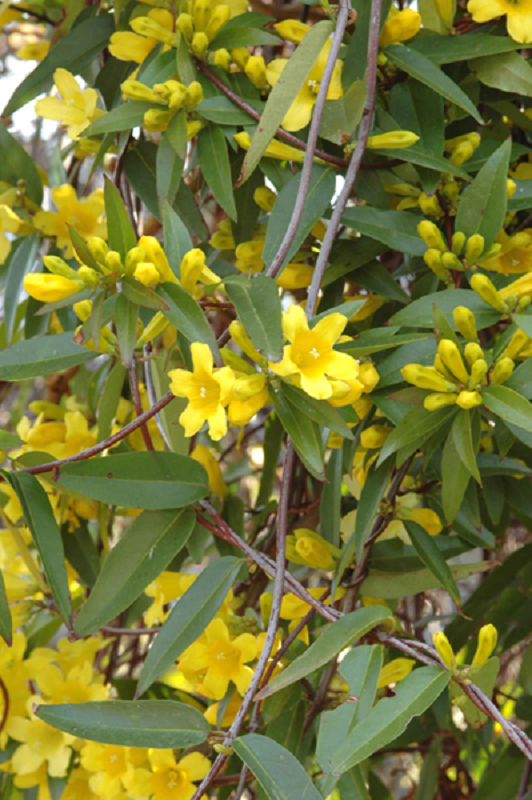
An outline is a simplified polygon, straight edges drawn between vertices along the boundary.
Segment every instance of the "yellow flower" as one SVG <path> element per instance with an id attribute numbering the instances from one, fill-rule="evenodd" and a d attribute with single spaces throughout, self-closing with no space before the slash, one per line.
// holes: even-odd
<path id="1" fill-rule="evenodd" d="M 207 471 L 209 482 L 210 491 L 223 498 L 227 493 L 227 487 L 223 478 L 219 463 L 211 451 L 205 446 L 200 444 L 195 447 L 190 456 L 203 465 Z"/>
<path id="2" fill-rule="evenodd" d="M 391 426 L 385 425 L 377 425 L 377 424 L 369 427 L 362 431 L 360 439 L 361 445 L 366 449 L 374 449 L 381 448 L 385 443 L 392 430 Z"/>
<path id="3" fill-rule="evenodd" d="M 310 26 L 297 20 L 287 19 L 273 26 L 283 39 L 299 44 L 303 39 L 307 33 L 311 30 Z"/>
<path id="4" fill-rule="evenodd" d="M 11 241 L 4 235 L 7 233 L 15 233 L 18 231 L 22 221 L 11 209 L 8 205 L 2 204 L 0 207 L 0 264 L 3 264 L 9 255 L 11 248 Z"/>
<path id="5" fill-rule="evenodd" d="M 74 280 L 57 275 L 38 273 L 31 273 L 24 277 L 24 289 L 30 296 L 39 301 L 46 303 L 53 302 L 64 299 L 78 293 L 85 287 L 82 281 Z"/>
<path id="6" fill-rule="evenodd" d="M 497 629 L 491 623 L 482 627 L 479 632 L 478 643 L 472 666 L 481 667 L 491 656 L 496 646 L 498 636 Z"/>
<path id="7" fill-rule="evenodd" d="M 281 289 L 292 290 L 307 288 L 311 283 L 314 272 L 314 268 L 308 264 L 300 263 L 290 263 L 285 266 L 280 274 L 276 279 L 276 283 Z"/>
<path id="8" fill-rule="evenodd" d="M 298 162 L 303 162 L 304 158 L 304 152 L 296 148 L 273 139 L 266 149 L 263 155 L 266 157 L 274 158 L 282 161 L 287 160 Z M 234 135 L 235 140 L 245 151 L 250 148 L 252 140 L 248 132 L 244 131 Z"/>
<path id="9" fill-rule="evenodd" d="M 304 84 L 283 120 L 282 127 L 289 131 L 297 131 L 307 126 L 311 119 L 313 107 L 315 103 L 331 45 L 330 38 L 320 52 Z M 334 68 L 333 74 L 327 95 L 327 100 L 334 100 L 343 97 L 341 78 L 343 62 L 337 61 Z M 289 59 L 280 58 L 270 62 L 267 68 L 267 78 L 270 85 L 274 86 L 279 79 Z"/>
<path id="10" fill-rule="evenodd" d="M 280 615 L 282 619 L 290 621 L 300 619 L 307 614 L 311 607 L 310 605 L 292 593 L 288 593 L 283 596 L 281 607 Z M 307 591 L 316 600 L 320 598 L 324 592 L 324 588 L 312 588 Z M 344 596 L 347 590 L 340 588 L 336 591 L 335 600 Z M 325 605 L 330 605 L 330 597 L 324 601 Z"/>
<path id="11" fill-rule="evenodd" d="M 230 402 L 228 408 L 228 419 L 231 424 L 241 426 L 245 425 L 254 417 L 257 412 L 269 402 L 269 394 L 265 375 L 256 372 L 249 375 L 239 373 L 234 382 Z"/>
<path id="12" fill-rule="evenodd" d="M 412 132 L 404 130 L 398 130 L 372 136 L 368 137 L 367 147 L 370 149 L 399 149 L 409 147 L 419 140 L 419 136 Z"/>
<path id="13" fill-rule="evenodd" d="M 85 744 L 81 753 L 81 765 L 88 772 L 93 773 L 89 780 L 90 789 L 100 797 L 111 800 L 120 796 L 122 791 L 133 778 L 136 766 L 140 766 L 147 756 L 146 751 L 139 749 L 135 760 L 140 763 L 133 763 L 130 757 L 136 749 L 120 746 L 90 742 Z"/>
<path id="14" fill-rule="evenodd" d="M 208 268 L 205 263 L 205 254 L 200 248 L 193 248 L 183 257 L 180 267 L 180 280 L 182 288 L 197 298 L 201 297 L 204 293 L 202 284 L 214 284 L 219 283 L 219 277 Z"/>
<path id="15" fill-rule="evenodd" d="M 132 61 L 141 64 L 154 47 L 158 45 L 159 41 L 154 38 L 149 38 L 130 31 L 116 32 L 111 37 L 109 48 L 110 53 L 117 59 L 125 61 Z M 173 17 L 170 11 L 160 8 L 156 8 L 148 12 L 148 18 L 157 23 L 169 32 L 173 32 Z"/>
<path id="16" fill-rule="evenodd" d="M 165 611 L 165 607 L 171 602 L 181 597 L 190 587 L 195 579 L 195 575 L 176 572 L 164 572 L 159 575 L 157 579 L 146 588 L 145 593 L 148 597 L 155 598 L 149 609 L 144 613 L 144 619 L 147 626 L 150 626 L 164 622 L 167 617 L 169 612 Z"/>
<path id="17" fill-rule="evenodd" d="M 31 60 L 42 61 L 49 51 L 51 42 L 44 40 L 43 41 L 31 42 L 18 49 L 15 53 L 16 57 L 22 60 Z"/>
<path id="18" fill-rule="evenodd" d="M 181 369 L 172 370 L 169 374 L 171 381 L 171 389 L 175 396 L 188 398 L 189 402 L 186 409 L 182 412 L 179 422 L 185 429 L 185 434 L 188 438 L 198 432 L 207 421 L 209 425 L 209 434 L 214 441 L 220 440 L 227 431 L 227 422 L 225 408 L 231 399 L 231 392 L 235 378 L 233 371 L 228 366 L 213 371 L 213 357 L 208 344 L 192 343 L 191 350 L 194 372 Z"/>
<path id="19" fill-rule="evenodd" d="M 408 676 L 412 670 L 416 662 L 412 659 L 402 658 L 397 658 L 387 663 L 381 670 L 377 685 L 377 690 L 385 687 L 392 683 L 396 683 Z"/>
<path id="20" fill-rule="evenodd" d="M 82 132 L 94 121 L 103 115 L 104 111 L 97 108 L 98 93 L 90 87 L 82 91 L 78 83 L 72 74 L 65 69 L 59 68 L 54 73 L 55 86 L 63 99 L 55 97 L 48 97 L 37 101 L 35 108 L 37 115 L 47 119 L 61 122 L 62 126 L 67 128 L 67 134 L 72 140 L 77 140 Z"/>
<path id="21" fill-rule="evenodd" d="M 502 246 L 499 252 L 492 256 L 481 260 L 480 264 L 482 268 L 491 271 L 499 272 L 505 275 L 527 272 L 532 270 L 532 233 L 531 228 L 520 232 L 512 236 L 508 236 L 503 229 L 497 237 L 496 242 Z"/>
<path id="22" fill-rule="evenodd" d="M 456 658 L 452 647 L 444 632 L 439 632 L 433 635 L 433 643 L 442 661 L 448 669 L 453 670 L 456 666 Z"/>
<path id="23" fill-rule="evenodd" d="M 37 718 L 31 720 L 18 717 L 13 720 L 11 728 L 11 737 L 21 743 L 14 752 L 11 761 L 11 768 L 17 775 L 22 776 L 38 771 L 43 764 L 47 764 L 48 773 L 54 777 L 61 777 L 66 774 L 72 751 L 71 746 L 76 738 L 53 728 L 43 721 Z"/>
<path id="24" fill-rule="evenodd" d="M 532 0 L 469 0 L 467 8 L 476 22 L 487 22 L 502 15 L 507 14 L 507 29 L 509 34 L 515 41 L 526 44 L 532 43 Z"/>
<path id="25" fill-rule="evenodd" d="M 136 279 L 143 285 L 147 287 L 156 286 L 160 281 L 160 276 L 155 266 L 150 262 L 142 262 L 137 265 L 133 274 Z"/>
<path id="26" fill-rule="evenodd" d="M 102 219 L 104 208 L 103 190 L 98 189 L 79 202 L 73 187 L 67 183 L 63 185 L 52 189 L 52 199 L 58 211 L 38 211 L 33 218 L 34 227 L 46 235 L 55 238 L 57 247 L 63 249 L 65 258 L 69 259 L 73 257 L 73 249 L 68 228 L 69 223 L 86 241 L 92 236 L 106 237 L 106 226 Z"/>
<path id="27" fill-rule="evenodd" d="M 234 693 L 225 710 L 223 716 L 221 723 L 221 727 L 228 727 L 232 724 L 241 705 L 241 700 L 238 694 Z M 220 703 L 217 702 L 210 705 L 203 715 L 212 726 L 217 726 L 217 719 Z"/>
<path id="28" fill-rule="evenodd" d="M 80 767 L 73 769 L 68 778 L 68 783 L 61 796 L 62 800 L 99 800 L 98 796 L 90 789 L 89 782 L 92 775 Z"/>
<path id="29" fill-rule="evenodd" d="M 424 528 L 429 535 L 434 536 L 438 535 L 442 529 L 442 524 L 436 512 L 431 509 L 425 508 L 410 508 L 403 506 L 399 509 L 398 515 L 401 519 L 411 520 Z"/>
<path id="30" fill-rule="evenodd" d="M 281 377 L 297 376 L 304 391 L 316 399 L 327 399 L 333 395 L 333 389 L 329 378 L 347 381 L 357 379 L 359 372 L 357 361 L 345 353 L 336 352 L 333 347 L 342 334 L 348 319 L 339 313 L 333 313 L 318 322 L 313 329 L 309 329 L 308 322 L 304 311 L 299 305 L 293 305 L 283 316 L 283 327 L 285 336 L 291 344 L 284 346 L 283 358 L 279 363 L 268 362 L 270 369 Z"/>
<path id="31" fill-rule="evenodd" d="M 17 726 L 16 719 L 26 716 L 27 703 L 30 697 L 30 693 L 24 672 L 23 663 L 26 646 L 26 638 L 22 632 L 15 632 L 11 648 L 0 637 L 0 677 L 5 685 L 9 700 L 8 708 L 6 713 L 4 696 L 0 692 L 0 714 L 3 718 L 5 713 L 5 721 L 0 736 L 0 748 L 4 750 L 9 737 L 13 738 L 14 725 Z"/>
<path id="32" fill-rule="evenodd" d="M 158 271 L 161 281 L 177 283 L 177 278 L 170 266 L 168 260 L 160 243 L 154 236 L 142 236 L 138 242 L 138 247 L 144 251 L 146 257 L 144 261 L 153 264 Z"/>
<path id="33" fill-rule="evenodd" d="M 287 559 L 294 563 L 300 564 L 318 569 L 329 570 L 334 568 L 336 561 L 340 555 L 340 551 L 321 536 L 313 531 L 305 528 L 301 528 L 294 531 L 294 534 L 287 537 L 286 549 L 287 553 Z"/>
<path id="34" fill-rule="evenodd" d="M 151 798 L 151 800 L 190 800 L 197 788 L 194 782 L 203 779 L 207 774 L 211 765 L 210 761 L 202 754 L 198 752 L 191 753 L 185 756 L 177 762 L 172 750 L 149 750 L 149 757 L 151 770 L 140 768 L 136 770 L 132 779 L 128 781 L 128 788 L 129 796 L 136 798 Z M 206 800 L 205 794 L 201 800 Z"/>
<path id="35" fill-rule="evenodd" d="M 392 44 L 405 41 L 416 35 L 420 29 L 421 25 L 421 15 L 417 12 L 411 9 L 405 9 L 398 11 L 392 6 L 393 10 L 383 27 L 380 37 L 379 44 L 382 49 Z M 393 11 L 397 12 L 394 15 Z"/>
<path id="36" fill-rule="evenodd" d="M 179 660 L 178 667 L 187 673 L 206 673 L 202 684 L 214 700 L 221 700 L 225 695 L 231 681 L 235 684 L 240 695 L 244 695 L 248 687 L 254 671 L 245 664 L 256 659 L 257 649 L 257 643 L 255 637 L 248 633 L 242 634 L 233 640 L 230 639 L 228 628 L 221 619 L 217 618 L 210 623 L 205 632 L 205 643 L 198 641 L 191 645 L 183 654 Z"/>

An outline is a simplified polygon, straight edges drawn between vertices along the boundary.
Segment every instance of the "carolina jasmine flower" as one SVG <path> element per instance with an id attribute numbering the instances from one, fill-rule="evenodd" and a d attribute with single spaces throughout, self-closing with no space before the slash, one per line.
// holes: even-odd
<path id="1" fill-rule="evenodd" d="M 72 74 L 64 68 L 58 68 L 54 73 L 54 83 L 62 98 L 54 97 L 48 97 L 37 101 L 35 108 L 37 115 L 45 118 L 61 122 L 62 126 L 67 128 L 67 134 L 72 140 L 77 140 L 85 129 L 94 121 L 103 115 L 104 111 L 97 107 L 98 94 L 93 88 L 87 88 L 82 91 L 80 86 Z"/>
<path id="2" fill-rule="evenodd" d="M 500 16 L 506 14 L 507 18 L 506 22 L 509 35 L 516 41 L 525 44 L 532 43 L 532 0 L 469 0 L 467 8 L 476 22 L 487 22 Z"/>
<path id="3" fill-rule="evenodd" d="M 56 239 L 57 248 L 63 249 L 64 257 L 68 259 L 72 258 L 74 253 L 68 228 L 70 224 L 86 240 L 93 236 L 106 237 L 106 225 L 103 220 L 104 206 L 103 190 L 97 189 L 82 200 L 78 200 L 74 188 L 68 184 L 63 185 L 52 189 L 52 200 L 58 211 L 38 211 L 33 218 L 34 227 L 46 235 Z"/>
<path id="4" fill-rule="evenodd" d="M 136 770 L 131 780 L 128 780 L 128 791 L 131 797 L 141 800 L 148 797 L 154 800 L 190 800 L 197 788 L 193 781 L 199 781 L 204 778 L 210 769 L 211 763 L 203 754 L 196 752 L 186 755 L 177 762 L 172 750 L 149 750 L 150 770 L 142 767 Z"/>

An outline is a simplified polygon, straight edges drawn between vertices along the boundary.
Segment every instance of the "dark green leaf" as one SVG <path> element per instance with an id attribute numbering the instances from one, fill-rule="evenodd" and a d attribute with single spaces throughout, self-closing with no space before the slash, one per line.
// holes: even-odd
<path id="1" fill-rule="evenodd" d="M 399 450 L 403 450 L 403 461 L 416 450 L 424 445 L 432 435 L 456 413 L 456 409 L 452 406 L 434 411 L 428 411 L 423 408 L 413 408 L 398 424 L 386 441 L 380 453 L 378 465 L 382 464 L 391 454 Z M 409 452 L 405 454 L 407 448 Z"/>
<path id="2" fill-rule="evenodd" d="M 407 211 L 384 210 L 366 206 L 348 207 L 342 216 L 342 222 L 356 231 L 384 243 L 390 248 L 412 255 L 419 256 L 423 255 L 427 248 L 417 231 L 417 226 L 420 220 L 415 214 Z"/>
<path id="3" fill-rule="evenodd" d="M 361 119 L 367 94 L 366 82 L 359 80 L 353 82 L 340 100 L 330 100 L 326 101 L 320 127 L 320 136 L 339 145 L 343 145 L 352 135 Z"/>
<path id="4" fill-rule="evenodd" d="M 245 126 L 253 123 L 255 121 L 245 111 L 241 109 L 227 97 L 224 95 L 218 95 L 204 100 L 196 106 L 195 111 L 208 120 L 219 125 L 228 125 L 232 126 L 237 125 Z"/>
<path id="5" fill-rule="evenodd" d="M 117 337 L 121 356 L 124 364 L 128 369 L 131 365 L 137 336 L 137 323 L 139 306 L 128 299 L 123 293 L 118 295 L 115 306 L 115 321 Z"/>
<path id="6" fill-rule="evenodd" d="M 236 219 L 236 208 L 232 185 L 231 171 L 226 141 L 223 131 L 217 125 L 209 125 L 200 132 L 198 139 L 198 159 L 201 170 L 217 202 L 224 209 L 231 219 Z"/>
<path id="7" fill-rule="evenodd" d="M 526 60 L 520 55 L 514 52 L 504 54 L 492 55 L 472 60 L 469 65 L 472 72 L 481 83 L 498 90 L 531 97 L 532 93 L 532 69 Z"/>
<path id="8" fill-rule="evenodd" d="M 476 461 L 478 447 L 475 446 L 473 434 L 473 415 L 471 411 L 461 409 L 458 413 L 453 423 L 451 433 L 456 450 L 463 464 L 479 484 L 481 480 Z"/>
<path id="9" fill-rule="evenodd" d="M 22 341 L 3 350 L 0 354 L 0 379 L 7 381 L 19 381 L 61 371 L 70 367 L 81 364 L 94 358 L 96 353 L 72 342 L 72 332 L 47 336 L 40 336 L 26 341 Z"/>
<path id="10" fill-rule="evenodd" d="M 439 580 L 427 568 L 408 573 L 400 572 L 398 573 L 371 571 L 361 585 L 361 594 L 382 599 L 396 599 L 410 596 L 441 587 Z M 478 562 L 451 566 L 451 572 L 455 581 L 465 579 L 491 568 L 491 562 Z"/>
<path id="11" fill-rule="evenodd" d="M 434 575 L 442 586 L 459 606 L 461 605 L 461 599 L 459 591 L 455 583 L 452 573 L 443 556 L 431 537 L 424 528 L 412 521 L 406 521 L 405 525 L 408 531 L 412 543 L 420 558 L 426 566 Z"/>
<path id="12" fill-rule="evenodd" d="M 448 524 L 452 523 L 460 510 L 470 480 L 471 474 L 460 458 L 452 436 L 447 436 L 443 449 L 441 465 L 442 481 L 442 502 L 445 518 Z"/>
<path id="13" fill-rule="evenodd" d="M 164 283 L 157 288 L 158 293 L 169 306 L 163 312 L 168 320 L 191 342 L 197 342 L 207 344 L 210 348 L 215 358 L 219 358 L 219 352 L 214 334 L 204 314 L 196 300 L 178 284 L 170 283 Z"/>
<path id="14" fill-rule="evenodd" d="M 320 502 L 320 532 L 323 537 L 337 547 L 340 542 L 341 491 L 342 487 L 343 468 L 342 461 L 342 450 L 339 448 L 331 451 L 325 474 L 326 480 L 322 492 Z"/>
<path id="15" fill-rule="evenodd" d="M 0 129 L 0 179 L 15 187 L 20 179 L 24 180 L 24 191 L 33 202 L 40 206 L 43 198 L 43 190 L 41 177 L 34 161 L 17 139 L 10 134 L 6 126 L 2 125 Z"/>
<path id="16" fill-rule="evenodd" d="M 488 409 L 504 420 L 512 424 L 529 432 L 532 432 L 532 406 L 530 402 L 513 390 L 505 386 L 499 385 L 491 385 L 483 392 L 483 400 Z"/>
<path id="17" fill-rule="evenodd" d="M 129 147 L 123 161 L 124 173 L 132 188 L 156 219 L 160 219 L 160 212 L 157 193 L 156 168 L 157 154 L 158 149 L 154 142 L 143 140 Z"/>
<path id="18" fill-rule="evenodd" d="M 494 56 L 500 53 L 510 52 L 519 48 L 519 43 L 506 36 L 493 36 L 476 33 L 457 36 L 425 36 L 410 42 L 409 48 L 419 52 L 429 60 L 438 65 L 457 62 L 462 62 L 468 59 L 474 59 L 484 56 Z"/>
<path id="19" fill-rule="evenodd" d="M 453 330 L 457 329 L 452 316 L 453 309 L 459 306 L 464 306 L 470 309 L 474 314 L 478 329 L 483 329 L 500 320 L 500 314 L 482 301 L 478 295 L 470 290 L 453 288 L 449 291 L 438 292 L 421 297 L 396 313 L 390 320 L 391 325 L 402 325 L 413 327 L 433 328 L 433 306 L 436 305 L 441 311 Z"/>
<path id="20" fill-rule="evenodd" d="M 225 288 L 230 300 L 234 303 L 240 320 L 255 347 L 265 355 L 269 360 L 276 361 L 281 360 L 283 345 L 283 335 L 281 305 L 278 288 L 273 278 L 262 275 L 258 275 L 252 279 L 241 276 L 237 276 L 226 284 Z"/>
<path id="21" fill-rule="evenodd" d="M 157 180 L 157 190 L 159 201 L 161 205 L 166 202 L 171 205 L 173 204 L 181 178 L 184 165 L 184 159 L 177 154 L 167 131 L 162 137 L 157 152 L 156 170 Z"/>
<path id="22" fill-rule="evenodd" d="M 105 182 L 104 194 L 109 243 L 112 250 L 117 251 L 120 255 L 124 264 L 128 250 L 137 246 L 137 241 L 130 221 L 121 196 L 115 185 L 108 178 Z"/>
<path id="23" fill-rule="evenodd" d="M 269 800 L 294 800 L 298 798 L 306 800 L 322 800 L 321 796 L 313 784 L 309 776 L 297 759 L 286 749 L 270 738 L 256 734 L 249 734 L 235 740 L 233 744 L 234 749 L 237 754 L 254 774 Z"/>
<path id="24" fill-rule="evenodd" d="M 116 133 L 130 130 L 136 127 L 142 126 L 145 114 L 148 110 L 158 107 L 152 102 L 131 100 L 118 106 L 105 114 L 94 122 L 83 132 L 84 136 L 96 136 L 108 133 Z"/>
<path id="25" fill-rule="evenodd" d="M 297 407 L 291 403 L 284 391 L 284 384 L 281 391 L 271 391 L 270 393 L 277 413 L 285 430 L 290 437 L 298 454 L 310 472 L 319 480 L 323 480 L 324 476 L 323 469 L 323 460 L 324 456 L 320 430 L 317 424 L 308 417 L 303 415 Z"/>
<path id="26" fill-rule="evenodd" d="M 283 383 L 282 390 L 289 402 L 321 427 L 325 427 L 336 432 L 345 438 L 353 440 L 354 436 L 350 428 L 337 410 L 325 401 L 321 401 L 311 397 L 300 389 L 287 383 Z"/>
<path id="27" fill-rule="evenodd" d="M 158 296 L 153 288 L 145 286 L 135 279 L 127 276 L 122 279 L 122 288 L 124 296 L 132 303 L 141 306 L 159 311 L 163 310 L 167 308 L 167 304 Z"/>
<path id="28" fill-rule="evenodd" d="M 5 328 L 7 343 L 11 343 L 14 332 L 19 300 L 22 292 L 24 277 L 33 269 L 40 242 L 40 237 L 37 233 L 21 240 L 17 247 L 12 250 L 9 260 L 3 300 Z M 0 136 L 0 153 L 1 151 L 1 134 Z M 0 130 L 5 127 L 1 125 Z"/>

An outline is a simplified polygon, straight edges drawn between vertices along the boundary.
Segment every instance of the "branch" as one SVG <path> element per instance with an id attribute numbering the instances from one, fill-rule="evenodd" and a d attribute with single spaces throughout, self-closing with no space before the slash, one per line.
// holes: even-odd
<path id="1" fill-rule="evenodd" d="M 10 9 L 30 16 L 39 21 L 55 26 L 56 22 L 46 15 L 47 14 L 37 12 L 29 8 L 25 7 L 15 4 L 11 4 L 7 7 Z"/>

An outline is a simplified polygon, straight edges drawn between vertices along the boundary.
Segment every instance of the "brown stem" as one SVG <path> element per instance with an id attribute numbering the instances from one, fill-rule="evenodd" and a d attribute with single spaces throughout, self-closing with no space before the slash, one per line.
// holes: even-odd
<path id="1" fill-rule="evenodd" d="M 39 21 L 47 23 L 55 26 L 56 22 L 46 15 L 47 14 L 37 12 L 29 8 L 25 7 L 15 4 L 10 4 L 8 8 L 28 15 Z"/>
<path id="2" fill-rule="evenodd" d="M 133 353 L 132 362 L 128 369 L 130 387 L 137 417 L 138 418 L 143 412 L 139 389 L 135 357 Z M 147 450 L 154 450 L 154 448 L 149 431 L 145 422 L 140 424 L 140 428 L 145 446 Z"/>
<path id="3" fill-rule="evenodd" d="M 0 733 L 3 731 L 6 724 L 9 711 L 10 704 L 10 700 L 6 685 L 0 676 L 0 689 L 2 693 L 4 704 L 3 712 L 2 713 L 2 717 L 0 720 Z"/>

